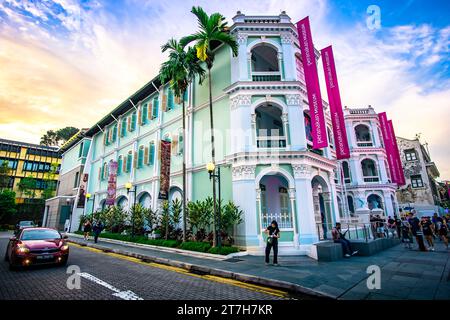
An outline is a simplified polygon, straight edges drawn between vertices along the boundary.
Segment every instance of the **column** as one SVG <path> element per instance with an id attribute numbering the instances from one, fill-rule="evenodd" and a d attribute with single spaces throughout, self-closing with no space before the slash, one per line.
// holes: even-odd
<path id="1" fill-rule="evenodd" d="M 257 199 L 257 194 L 255 184 L 255 172 L 256 166 L 246 165 L 241 165 L 232 167 L 232 189 L 234 202 L 244 213 L 244 222 L 237 227 L 236 238 L 236 243 L 239 245 L 249 247 L 260 247 L 260 226 L 258 222 L 259 220 L 257 216 L 256 203 L 253 199 Z"/>
<path id="2" fill-rule="evenodd" d="M 247 47 L 247 41 L 248 37 L 247 35 L 240 32 L 236 36 L 236 40 L 238 44 L 238 57 L 231 57 L 231 66 L 232 82 L 241 81 L 249 81 L 249 72 L 248 68 L 249 64 L 248 62 Z"/>
<path id="3" fill-rule="evenodd" d="M 384 212 L 385 216 L 389 216 L 393 217 L 395 214 L 394 206 L 393 205 L 391 200 L 390 193 L 388 192 L 383 191 L 384 208 Z"/>
<path id="4" fill-rule="evenodd" d="M 296 203 L 295 198 L 296 200 L 296 195 L 295 188 L 289 188 L 290 209 L 291 213 L 292 221 L 294 232 L 293 240 L 294 244 L 294 248 L 299 246 L 299 233 L 297 221 L 297 214 Z"/>
<path id="5" fill-rule="evenodd" d="M 361 166 L 360 160 L 358 156 L 349 159 L 349 161 L 350 171 L 352 184 L 362 185 L 364 183 Z"/>
<path id="6" fill-rule="evenodd" d="M 303 164 L 298 165 L 292 165 L 294 173 L 295 185 L 295 194 L 296 200 L 297 218 L 299 229 L 299 245 L 309 245 L 318 242 L 318 239 L 315 221 L 313 202 L 313 193 L 311 183 L 311 170 L 310 166 Z"/>
<path id="7" fill-rule="evenodd" d="M 377 160 L 379 171 L 379 176 L 380 178 L 382 183 L 388 183 L 388 180 L 387 169 L 385 165 L 384 159 L 380 159 L 379 155 L 378 157 L 377 155 Z"/>
<path id="8" fill-rule="evenodd" d="M 253 142 L 252 136 L 254 132 L 252 126 L 251 95 L 238 95 L 230 98 L 230 106 L 231 110 L 230 115 L 230 140 L 231 138 L 230 144 L 231 154 L 235 153 L 244 152 L 250 150 Z"/>
<path id="9" fill-rule="evenodd" d="M 328 181 L 330 181 L 331 191 L 331 197 L 332 207 L 334 208 L 333 213 L 334 211 L 334 218 L 333 223 L 339 222 L 340 220 L 340 213 L 339 215 L 340 210 L 337 199 L 337 194 L 336 185 L 334 181 L 334 176 Z M 329 172 L 329 176 L 334 175 L 334 172 L 330 173 Z M 344 200 L 343 198 L 342 201 Z"/>
<path id="10" fill-rule="evenodd" d="M 286 32 L 281 35 L 281 39 L 283 59 L 282 62 L 284 62 L 284 80 L 289 81 L 296 81 L 296 73 L 295 54 L 293 46 L 294 41 L 290 33 Z"/>
<path id="11" fill-rule="evenodd" d="M 290 139 L 289 128 L 288 115 L 287 113 L 283 113 L 281 117 L 283 125 L 283 131 L 285 138 L 286 147 L 289 148 L 290 148 L 291 141 Z"/>
<path id="12" fill-rule="evenodd" d="M 378 148 L 381 147 L 381 143 L 380 138 L 378 134 L 379 133 L 377 127 L 378 129 L 376 122 L 372 121 L 370 121 L 370 123 L 371 133 L 373 138 L 374 146 Z"/>
<path id="13" fill-rule="evenodd" d="M 306 142 L 306 134 L 304 124 L 304 119 L 303 110 L 301 106 L 302 100 L 300 94 L 287 94 L 286 97 L 286 102 L 288 109 L 288 115 L 290 143 L 290 150 L 297 151 L 306 150 L 307 147 Z"/>

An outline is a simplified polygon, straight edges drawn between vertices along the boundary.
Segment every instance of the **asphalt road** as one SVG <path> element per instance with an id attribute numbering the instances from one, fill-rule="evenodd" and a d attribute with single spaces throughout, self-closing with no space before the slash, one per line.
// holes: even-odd
<path id="1" fill-rule="evenodd" d="M 37 300 L 132 300 L 140 299 L 147 300 L 176 300 L 180 299 L 199 300 L 267 300 L 288 298 L 284 292 L 247 284 L 232 280 L 209 276 L 191 274 L 184 270 L 166 266 L 143 262 L 139 260 L 110 253 L 105 253 L 95 249 L 71 245 L 68 263 L 67 267 L 42 266 L 16 271 L 10 271 L 7 262 L 3 261 L 3 257 L 10 234 L 0 232 L 0 300 L 16 299 Z M 71 265 L 75 272 L 66 273 Z M 75 288 L 70 289 L 67 285 L 68 281 L 70 286 Z M 79 284 L 77 289 L 77 279 Z"/>

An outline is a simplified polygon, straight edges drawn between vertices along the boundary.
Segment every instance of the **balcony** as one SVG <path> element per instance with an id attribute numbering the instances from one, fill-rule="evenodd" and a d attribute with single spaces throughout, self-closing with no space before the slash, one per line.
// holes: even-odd
<path id="1" fill-rule="evenodd" d="M 366 147 L 373 147 L 374 145 L 372 141 L 357 141 L 357 147 L 363 148 Z"/>
<path id="2" fill-rule="evenodd" d="M 281 74 L 278 72 L 252 72 L 252 81 L 258 82 L 273 81 L 281 81 Z"/>
<path id="3" fill-rule="evenodd" d="M 260 148 L 282 148 L 286 147 L 286 137 L 284 136 L 258 136 L 257 139 L 257 147 Z"/>
<path id="4" fill-rule="evenodd" d="M 378 183 L 380 180 L 381 179 L 377 176 L 364 176 L 363 178 L 364 182 L 369 183 Z"/>

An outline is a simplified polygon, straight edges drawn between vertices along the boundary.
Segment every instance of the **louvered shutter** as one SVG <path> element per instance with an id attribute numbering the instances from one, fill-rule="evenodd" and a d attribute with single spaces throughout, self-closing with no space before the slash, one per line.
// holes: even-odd
<path id="1" fill-rule="evenodd" d="M 163 112 L 166 112 L 167 110 L 167 95 L 163 94 L 162 99 L 162 108 Z"/>
<path id="2" fill-rule="evenodd" d="M 98 180 L 101 180 L 101 173 L 102 169 L 100 166 L 98 169 Z"/>
<path id="3" fill-rule="evenodd" d="M 128 172 L 127 168 L 127 164 L 128 160 L 126 155 L 123 159 L 123 166 L 122 168 L 123 172 Z"/>
<path id="4" fill-rule="evenodd" d="M 137 168 L 137 152 L 134 152 L 133 163 L 133 168 Z"/>
<path id="5" fill-rule="evenodd" d="M 176 135 L 174 135 L 172 139 L 171 146 L 171 150 L 173 155 L 177 154 L 178 148 L 178 136 Z"/>
<path id="6" fill-rule="evenodd" d="M 150 165 L 154 165 L 155 155 L 155 145 L 156 144 L 152 143 L 150 145 L 149 155 L 149 159 Z"/>
<path id="7" fill-rule="evenodd" d="M 143 126 L 141 125 L 143 124 L 142 117 L 142 111 L 140 108 L 138 111 L 138 119 L 139 125 Z"/>
<path id="8" fill-rule="evenodd" d="M 147 119 L 149 120 L 153 119 L 152 114 L 153 109 L 152 104 L 150 101 L 147 106 Z"/>
<path id="9" fill-rule="evenodd" d="M 132 131 L 131 128 L 131 117 L 127 117 L 127 129 L 130 133 Z"/>
<path id="10" fill-rule="evenodd" d="M 146 147 L 144 149 L 144 164 L 147 165 L 149 164 L 149 149 L 150 148 Z"/>

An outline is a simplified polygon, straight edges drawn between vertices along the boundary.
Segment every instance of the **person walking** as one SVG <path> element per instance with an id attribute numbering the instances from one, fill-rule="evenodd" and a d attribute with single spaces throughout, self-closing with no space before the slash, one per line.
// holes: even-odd
<path id="1" fill-rule="evenodd" d="M 433 224 L 430 219 L 429 217 L 422 217 L 421 225 L 424 236 L 427 241 L 428 245 L 428 250 L 430 251 L 434 251 L 434 244 L 433 240 L 434 230 Z"/>
<path id="2" fill-rule="evenodd" d="M 98 238 L 100 234 L 103 230 L 104 229 L 104 225 L 100 219 L 96 221 L 93 227 L 94 238 L 94 242 L 96 243 L 98 242 Z"/>
<path id="3" fill-rule="evenodd" d="M 446 220 L 444 219 L 443 219 L 439 229 L 437 232 L 440 238 L 444 243 L 446 245 L 446 249 L 448 249 L 449 248 L 449 244 L 447 236 L 448 234 L 448 229 L 449 227 Z"/>
<path id="4" fill-rule="evenodd" d="M 394 216 L 395 220 L 395 225 L 398 239 L 402 239 L 402 219 L 401 219 L 396 215 Z"/>
<path id="5" fill-rule="evenodd" d="M 412 244 L 411 227 L 408 221 L 403 216 L 401 223 L 401 233 L 402 241 L 404 245 L 405 248 L 412 249 Z"/>
<path id="6" fill-rule="evenodd" d="M 408 221 L 411 226 L 411 230 L 412 234 L 416 239 L 420 251 L 427 251 L 424 244 L 423 238 L 423 234 L 420 221 L 415 215 L 414 212 L 410 212 L 409 215 L 409 219 Z"/>
<path id="7" fill-rule="evenodd" d="M 265 251 L 265 262 L 268 266 L 270 259 L 269 260 L 271 250 L 273 247 L 273 264 L 274 266 L 278 266 L 278 240 L 280 237 L 280 231 L 277 223 L 274 219 L 269 226 L 265 229 L 265 233 L 268 235 L 267 239 L 267 243 Z"/>
<path id="8" fill-rule="evenodd" d="M 344 255 L 344 257 L 348 258 L 358 253 L 358 251 L 353 251 L 351 244 L 349 240 L 345 238 L 345 234 L 346 234 L 348 230 L 343 233 L 342 234 L 341 227 L 341 223 L 338 222 L 332 230 L 332 232 L 333 242 L 341 244 L 343 249 Z"/>
<path id="9" fill-rule="evenodd" d="M 84 239 L 85 241 L 89 240 L 89 236 L 92 229 L 92 225 L 89 219 L 87 219 L 83 225 Z"/>

